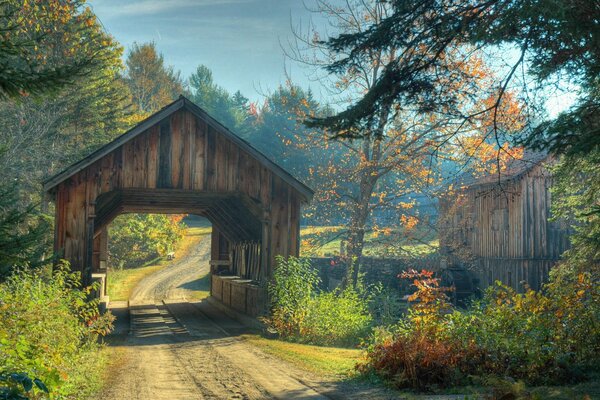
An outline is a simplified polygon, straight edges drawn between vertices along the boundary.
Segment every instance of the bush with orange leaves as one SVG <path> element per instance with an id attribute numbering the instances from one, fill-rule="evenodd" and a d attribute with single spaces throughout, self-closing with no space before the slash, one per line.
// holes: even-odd
<path id="1" fill-rule="evenodd" d="M 473 372 L 474 366 L 483 356 L 481 350 L 475 346 L 463 347 L 462 343 L 448 335 L 447 316 L 451 309 L 446 293 L 450 289 L 441 287 L 438 278 L 433 277 L 433 272 L 410 270 L 401 274 L 400 277 L 413 280 L 412 285 L 417 289 L 409 298 L 412 304 L 406 317 L 398 324 L 393 333 L 381 331 L 375 333 L 372 343 L 367 349 L 367 360 L 356 367 L 363 372 L 373 372 L 400 388 L 408 387 L 422 390 L 464 383 L 467 375 Z"/>
<path id="2" fill-rule="evenodd" d="M 587 379 L 589 373 L 600 369 L 600 286 L 597 278 L 591 274 L 573 272 L 566 266 L 554 269 L 549 281 L 540 292 L 528 289 L 522 295 L 499 283 L 490 288 L 482 300 L 474 302 L 468 310 L 453 310 L 446 298 L 446 288 L 439 287 L 439 280 L 427 271 L 403 273 L 402 277 L 412 279 L 416 290 L 409 300 L 413 302 L 410 311 L 391 332 L 378 331 L 367 349 L 366 361 L 356 367 L 363 372 L 373 372 L 398 387 L 425 390 L 483 381 L 494 376 L 518 379 L 530 384 L 555 384 Z"/>

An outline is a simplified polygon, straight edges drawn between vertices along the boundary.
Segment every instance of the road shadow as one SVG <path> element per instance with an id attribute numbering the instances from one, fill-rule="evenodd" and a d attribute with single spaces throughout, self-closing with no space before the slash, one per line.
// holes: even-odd
<path id="1" fill-rule="evenodd" d="M 209 291 L 210 287 L 210 273 L 200 278 L 181 284 L 176 288 L 183 289 L 194 291 Z"/>
<path id="2" fill-rule="evenodd" d="M 105 342 L 109 345 L 123 345 L 126 341 L 129 346 L 150 346 L 163 343 L 210 341 L 239 337 L 244 334 L 259 333 L 256 328 L 246 326 L 212 305 L 207 299 L 193 302 L 183 301 L 167 301 L 159 303 L 128 304 L 124 302 L 108 307 L 116 318 L 114 331 L 106 337 Z"/>

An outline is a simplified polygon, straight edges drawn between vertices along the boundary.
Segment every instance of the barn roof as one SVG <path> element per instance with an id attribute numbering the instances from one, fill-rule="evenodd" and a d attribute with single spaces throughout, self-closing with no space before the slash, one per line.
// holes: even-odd
<path id="1" fill-rule="evenodd" d="M 301 182 L 246 141 L 223 125 L 194 103 L 181 94 L 179 98 L 112 141 L 98 149 L 86 157 L 68 167 L 59 173 L 45 180 L 43 186 L 45 191 L 50 191 L 62 182 L 81 171 L 111 152 L 179 110 L 185 109 L 206 122 L 213 128 L 247 152 L 275 174 L 303 195 L 307 201 L 311 200 L 314 194 L 313 190 Z"/>
<path id="2" fill-rule="evenodd" d="M 501 172 L 499 177 L 497 173 L 491 173 L 480 176 L 476 176 L 471 172 L 466 172 L 454 178 L 449 184 L 460 187 L 467 188 L 476 188 L 484 185 L 501 183 L 506 181 L 519 179 L 536 166 L 543 164 L 550 157 L 548 153 L 542 152 L 536 152 L 526 151 L 522 158 L 512 158 L 507 162 L 506 169 Z"/>

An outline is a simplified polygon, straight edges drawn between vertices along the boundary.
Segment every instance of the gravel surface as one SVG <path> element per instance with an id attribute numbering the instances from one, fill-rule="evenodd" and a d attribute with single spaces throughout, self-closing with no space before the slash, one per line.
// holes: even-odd
<path id="1" fill-rule="evenodd" d="M 209 272 L 210 244 L 210 236 L 207 235 L 201 238 L 199 242 L 193 246 L 186 258 L 177 259 L 168 267 L 146 277 L 135 287 L 129 300 L 130 304 L 141 303 L 153 303 L 168 299 L 175 300 L 187 300 L 191 297 L 192 291 L 201 289 L 199 280 Z"/>
<path id="2" fill-rule="evenodd" d="M 456 400 L 465 396 L 402 395 L 394 391 L 360 382 L 339 382 L 305 372 L 273 356 L 267 354 L 237 336 L 249 332 L 249 328 L 226 315 L 208 301 L 188 301 L 195 290 L 201 289 L 199 282 L 209 271 L 210 237 L 205 237 L 195 244 L 187 257 L 160 271 L 143 279 L 135 289 L 129 302 L 111 302 L 111 309 L 117 317 L 116 329 L 108 340 L 119 358 L 109 375 L 104 391 L 94 398 L 100 400 L 150 400 L 233 399 L 352 399 L 360 400 L 417 399 Z"/>
<path id="3" fill-rule="evenodd" d="M 179 260 L 171 266 L 143 279 L 135 289 L 129 303 L 129 313 L 121 309 L 118 333 L 109 339 L 113 346 L 120 348 L 119 354 L 124 354 L 123 361 L 112 371 L 106 389 L 96 399 L 155 399 L 159 400 L 214 399 L 265 399 L 278 398 L 327 399 L 314 389 L 301 382 L 298 377 L 293 375 L 286 365 L 260 352 L 251 345 L 236 337 L 240 333 L 249 332 L 247 328 L 217 310 L 206 302 L 188 302 L 191 292 L 199 287 L 194 284 L 209 271 L 209 258 L 210 238 L 204 238 L 193 248 L 187 258 Z M 129 329 L 122 326 L 129 317 Z"/>

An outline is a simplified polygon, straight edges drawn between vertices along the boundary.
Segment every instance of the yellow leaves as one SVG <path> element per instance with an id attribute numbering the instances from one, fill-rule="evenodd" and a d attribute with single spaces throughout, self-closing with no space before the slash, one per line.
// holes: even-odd
<path id="1" fill-rule="evenodd" d="M 416 202 L 414 200 L 410 202 L 399 202 L 398 205 L 400 209 L 406 210 L 411 209 L 415 206 Z"/>
<path id="2" fill-rule="evenodd" d="M 418 222 L 418 218 L 409 215 L 403 214 L 400 217 L 400 221 L 401 225 L 406 229 L 404 230 L 411 230 L 413 229 L 417 226 Z"/>
<path id="3" fill-rule="evenodd" d="M 474 172 L 478 175 L 496 174 L 500 172 L 506 172 L 511 162 L 522 159 L 524 154 L 524 149 L 521 147 L 512 147 L 508 142 L 504 142 L 499 148 L 496 142 L 490 142 L 483 136 L 477 134 L 461 138 L 459 143 L 466 159 L 470 159 Z"/>

